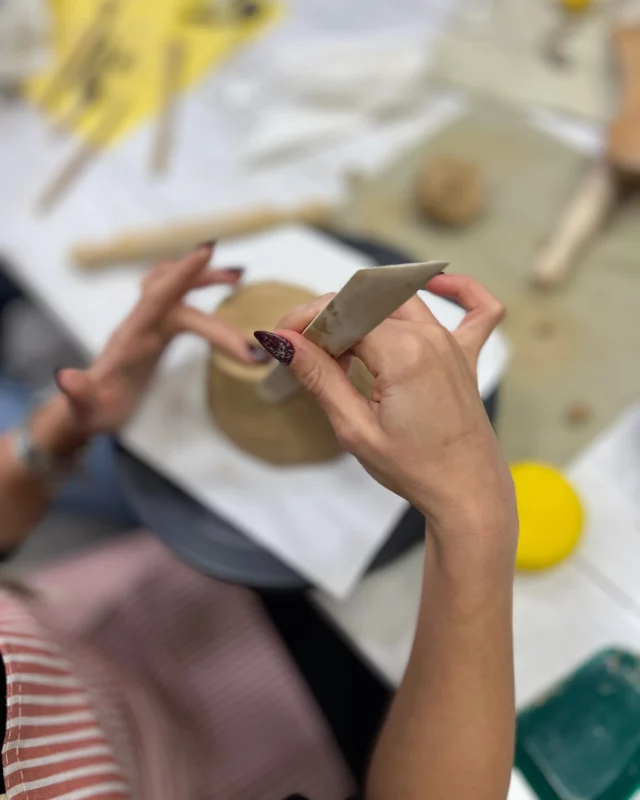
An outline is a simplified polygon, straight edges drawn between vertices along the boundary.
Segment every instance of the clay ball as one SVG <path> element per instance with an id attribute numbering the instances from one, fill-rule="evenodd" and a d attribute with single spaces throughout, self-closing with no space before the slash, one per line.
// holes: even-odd
<path id="1" fill-rule="evenodd" d="M 468 225 L 481 215 L 486 205 L 486 192 L 481 173 L 476 164 L 468 160 L 450 156 L 441 155 L 428 160 L 420 172 L 418 179 L 418 203 L 423 214 L 430 220 L 450 226 L 461 227 Z"/>

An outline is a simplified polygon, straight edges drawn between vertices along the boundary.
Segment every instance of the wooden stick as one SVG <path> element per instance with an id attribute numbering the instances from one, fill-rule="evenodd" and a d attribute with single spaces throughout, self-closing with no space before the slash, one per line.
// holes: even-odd
<path id="1" fill-rule="evenodd" d="M 566 276 L 572 264 L 593 235 L 600 229 L 615 201 L 617 194 L 617 181 L 613 169 L 604 161 L 593 168 L 566 209 L 552 238 L 539 256 L 533 272 L 533 282 L 540 288 L 552 288 L 559 284 Z"/>
<path id="2" fill-rule="evenodd" d="M 322 203 L 307 203 L 296 208 L 282 209 L 270 207 L 256 208 L 250 211 L 184 222 L 171 226 L 129 232 L 109 241 L 80 243 L 71 250 L 71 257 L 77 266 L 88 269 L 99 268 L 110 264 L 137 261 L 150 261 L 182 255 L 200 243 L 211 239 L 233 238 L 258 232 L 272 227 L 287 224 L 327 225 L 332 208 Z"/>
<path id="3" fill-rule="evenodd" d="M 161 103 L 156 134 L 151 156 L 151 172 L 158 174 L 164 172 L 167 168 L 173 142 L 176 117 L 177 100 L 186 52 L 185 42 L 181 40 L 174 40 L 167 45 L 165 53 L 161 90 Z"/>
<path id="4" fill-rule="evenodd" d="M 65 88 L 82 78 L 85 63 L 91 56 L 100 39 L 105 36 L 106 28 L 117 7 L 117 0 L 105 0 L 100 7 L 94 17 L 80 34 L 69 51 L 63 58 L 58 68 L 50 79 L 38 102 L 45 107 L 49 106 Z"/>
<path id="5" fill-rule="evenodd" d="M 42 212 L 49 211 L 60 199 L 62 195 L 80 175 L 101 149 L 115 131 L 122 120 L 126 111 L 126 107 L 123 103 L 109 107 L 99 122 L 91 137 L 87 141 L 81 142 L 62 167 L 45 187 L 36 202 L 36 209 Z"/>
<path id="6" fill-rule="evenodd" d="M 109 44 L 106 38 L 97 38 L 92 53 L 86 62 L 84 71 L 80 79 L 80 84 L 77 97 L 71 108 L 62 114 L 55 122 L 54 131 L 62 133 L 71 132 L 76 124 L 92 103 L 96 101 L 97 97 L 92 96 L 95 89 L 100 86 L 103 71 L 109 62 L 111 54 Z"/>

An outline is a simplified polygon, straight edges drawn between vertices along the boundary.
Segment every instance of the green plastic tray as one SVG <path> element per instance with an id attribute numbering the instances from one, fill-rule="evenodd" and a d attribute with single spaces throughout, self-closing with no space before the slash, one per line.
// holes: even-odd
<path id="1" fill-rule="evenodd" d="M 537 703 L 519 714 L 517 729 L 516 764 L 541 800 L 629 800 L 640 787 L 640 660 L 636 655 L 622 650 L 610 649 L 600 653 L 557 686 Z"/>

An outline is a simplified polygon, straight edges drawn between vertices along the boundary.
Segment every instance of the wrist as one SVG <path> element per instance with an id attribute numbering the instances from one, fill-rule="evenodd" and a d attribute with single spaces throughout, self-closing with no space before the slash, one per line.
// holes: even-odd
<path id="1" fill-rule="evenodd" d="M 44 453 L 60 459 L 71 458 L 85 446 L 89 440 L 90 434 L 80 426 L 72 413 L 67 400 L 59 393 L 53 397 L 33 414 L 28 424 L 35 446 Z"/>
<path id="2" fill-rule="evenodd" d="M 490 582 L 504 579 L 510 583 L 513 579 L 518 537 L 518 528 L 517 517 L 515 513 L 511 518 L 496 519 L 490 523 L 476 524 L 467 524 L 460 520 L 443 525 L 426 524 L 426 534 L 428 546 L 438 567 L 453 579 L 470 580 L 477 581 L 485 578 Z"/>

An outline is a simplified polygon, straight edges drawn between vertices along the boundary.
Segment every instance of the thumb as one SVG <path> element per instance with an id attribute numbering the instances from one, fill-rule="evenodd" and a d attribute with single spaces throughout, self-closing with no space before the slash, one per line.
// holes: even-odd
<path id="1" fill-rule="evenodd" d="M 81 419 L 86 419 L 94 409 L 96 404 L 96 395 L 92 380 L 85 371 L 74 369 L 58 369 L 55 374 L 55 380 L 59 390 L 67 399 L 74 413 Z"/>
<path id="2" fill-rule="evenodd" d="M 314 396 L 329 418 L 338 438 L 347 446 L 354 437 L 362 434 L 372 424 L 372 413 L 366 400 L 358 394 L 339 363 L 320 348 L 298 333 L 290 330 L 282 329 L 275 333 L 260 331 L 255 333 L 256 338 L 265 349 L 277 360 L 288 365 L 302 386 Z"/>

